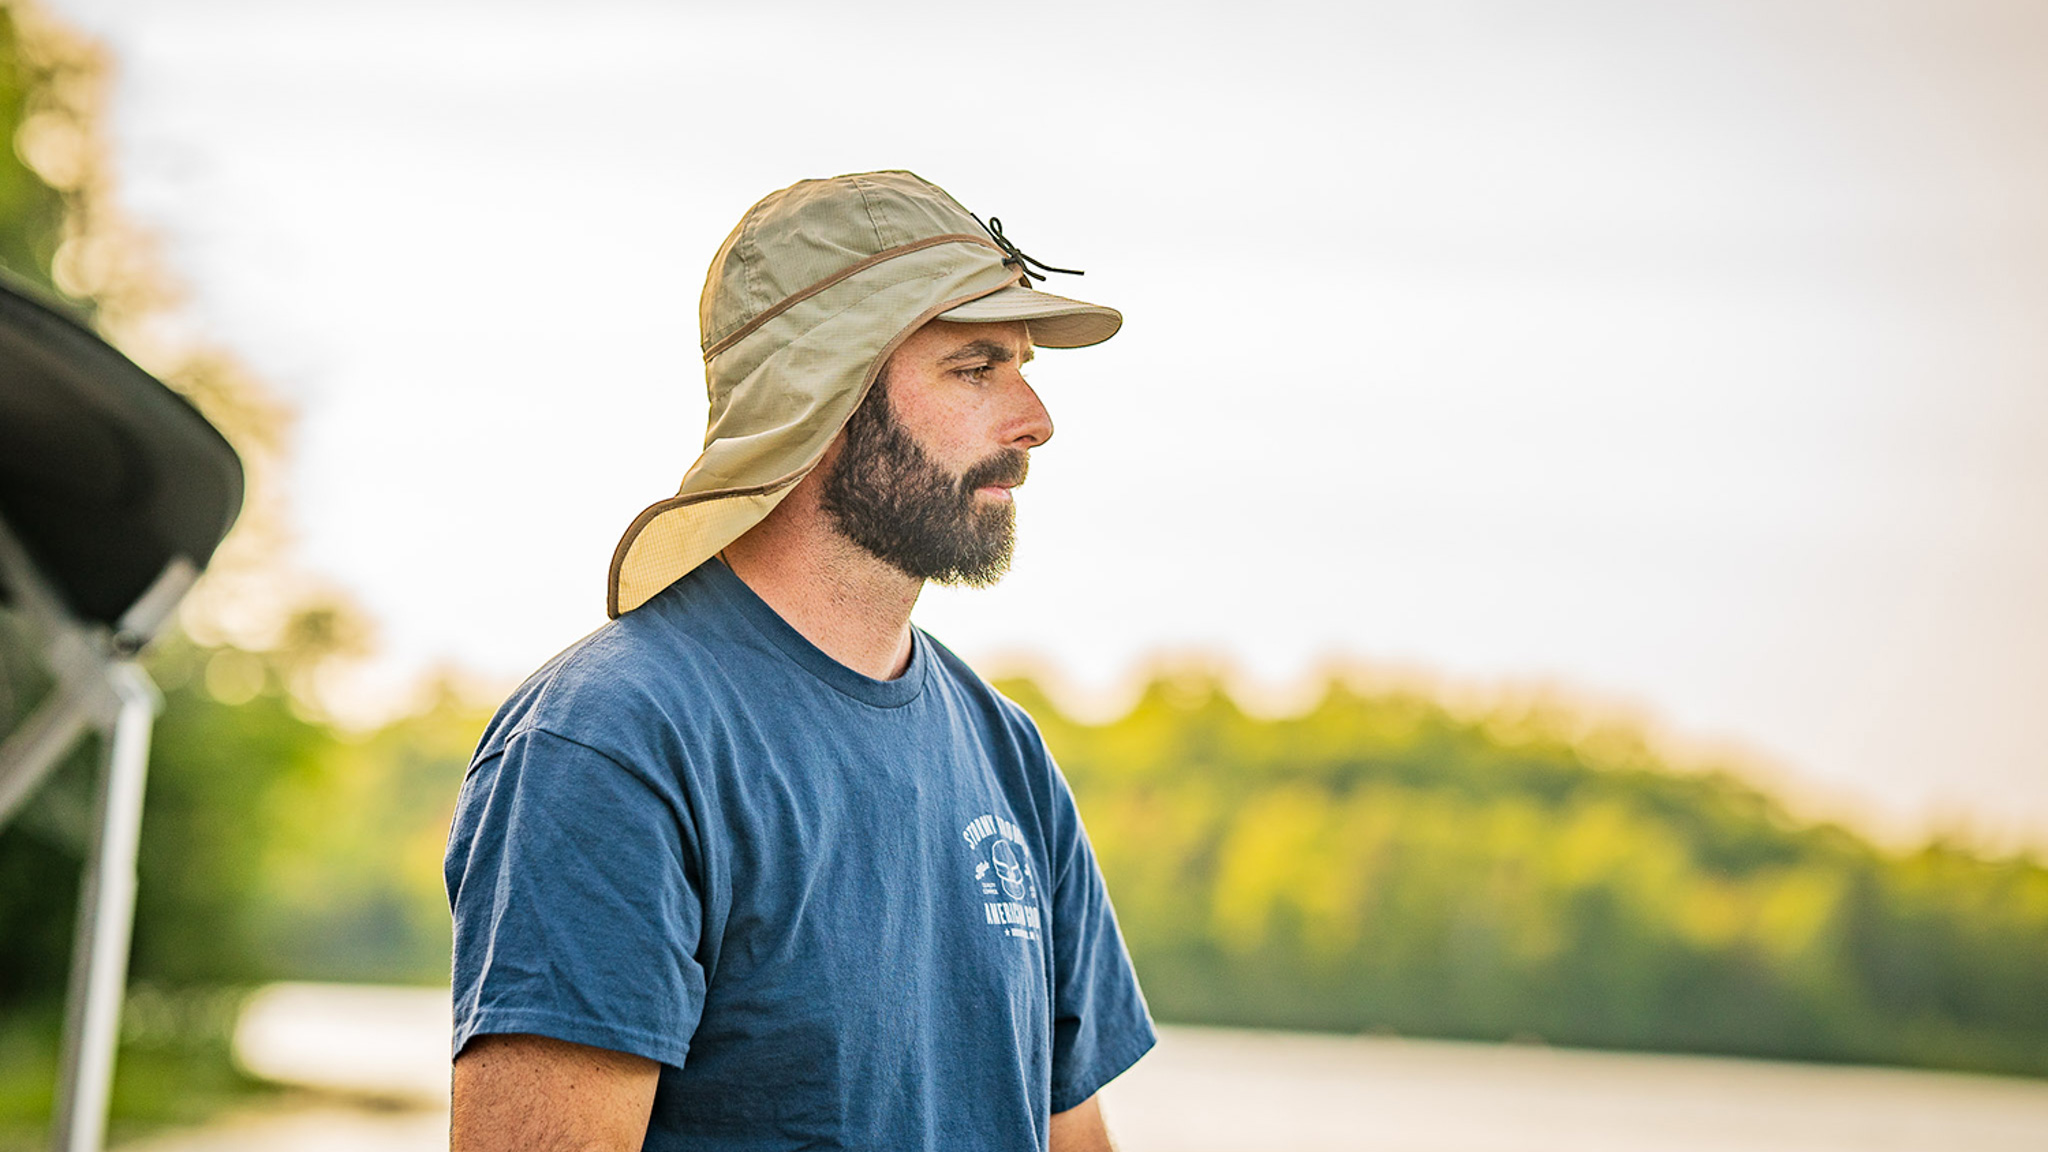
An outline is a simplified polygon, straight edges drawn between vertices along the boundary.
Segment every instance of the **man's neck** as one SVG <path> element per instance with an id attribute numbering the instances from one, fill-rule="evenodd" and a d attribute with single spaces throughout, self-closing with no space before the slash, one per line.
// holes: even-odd
<path id="1" fill-rule="evenodd" d="M 871 678 L 887 680 L 900 676 L 909 664 L 912 648 L 909 618 L 924 583 L 877 558 L 835 531 L 815 507 L 815 493 L 809 477 L 769 517 L 719 554 L 737 576 L 792 627 L 832 659 Z"/>

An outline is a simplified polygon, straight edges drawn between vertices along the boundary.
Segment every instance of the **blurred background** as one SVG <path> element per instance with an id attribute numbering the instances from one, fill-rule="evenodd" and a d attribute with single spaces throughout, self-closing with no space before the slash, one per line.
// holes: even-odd
<path id="1" fill-rule="evenodd" d="M 239 0 L 0 0 L 0 263 L 90 308 L 102 332 L 220 423 L 251 466 L 250 507 L 150 668 L 169 695 L 153 762 L 116 1133 L 131 1138 L 269 1098 L 230 1043 L 247 990 L 277 981 L 445 985 L 441 839 L 469 749 L 504 690 L 602 620 L 605 563 L 635 512 L 673 491 L 704 433 L 695 300 L 708 259 L 748 203 L 796 178 L 911 167 L 1080 280 L 1048 285 L 1125 311 L 1117 340 L 1031 366 L 1059 433 L 1033 462 L 1015 573 L 993 591 L 928 591 L 917 618 L 1031 708 L 1076 789 L 1155 1014 L 1173 1024 L 1767 1058 L 2048 1077 L 2048 141 L 2048 9 L 2027 0 L 1740 0 L 985 7 L 484 2 L 318 6 Z M 91 773 L 86 751 L 0 838 L 0 1139 L 33 1144 L 46 1109 Z M 14 634 L 0 631 L 0 725 L 32 707 L 47 680 Z M 1351 1054 L 1271 1058 L 1333 1078 Z M 1187 1030 L 1174 1054 L 1224 1042 Z"/>

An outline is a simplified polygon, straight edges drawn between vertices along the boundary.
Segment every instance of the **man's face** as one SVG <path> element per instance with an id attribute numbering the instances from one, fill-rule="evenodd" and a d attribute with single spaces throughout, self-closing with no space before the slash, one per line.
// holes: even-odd
<path id="1" fill-rule="evenodd" d="M 1014 508 L 1009 489 L 1024 482 L 1029 450 L 1052 436 L 1051 419 L 1019 371 L 1033 352 L 1023 323 L 974 325 L 932 321 L 906 339 L 886 365 L 881 380 L 849 420 L 825 480 L 821 503 L 843 535 L 913 578 L 986 587 L 1000 577 L 1009 565 L 1014 541 Z"/>

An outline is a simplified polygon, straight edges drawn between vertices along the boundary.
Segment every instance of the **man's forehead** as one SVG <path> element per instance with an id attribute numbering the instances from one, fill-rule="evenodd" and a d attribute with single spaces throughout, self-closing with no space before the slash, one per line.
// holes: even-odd
<path id="1" fill-rule="evenodd" d="M 948 363 L 984 360 L 999 363 L 1006 363 L 1014 359 L 1027 362 L 1034 358 L 1034 349 L 1028 339 L 1021 341 L 1021 358 L 1011 342 L 982 337 L 971 337 L 940 357 L 940 363 Z"/>
<path id="2" fill-rule="evenodd" d="M 1007 362 L 1020 359 L 1026 362 L 1032 358 L 1033 348 L 1028 326 L 1020 321 L 973 323 L 932 319 L 912 333 L 904 348 L 920 358 L 929 357 L 927 362 L 948 363 L 971 359 L 984 358 Z"/>

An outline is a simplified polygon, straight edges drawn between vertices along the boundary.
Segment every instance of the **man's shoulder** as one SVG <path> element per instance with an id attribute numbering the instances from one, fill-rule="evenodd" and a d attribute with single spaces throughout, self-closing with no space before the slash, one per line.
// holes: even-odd
<path id="1" fill-rule="evenodd" d="M 626 733 L 647 733 L 650 729 L 671 727 L 704 709 L 683 709 L 682 703 L 713 700 L 723 681 L 721 649 L 731 644 L 728 633 L 714 622 L 685 613 L 662 613 L 638 610 L 604 625 L 562 651 L 526 679 L 504 702 L 488 729 L 478 755 L 487 756 L 521 731 L 536 729 L 599 748 Z"/>
<path id="2" fill-rule="evenodd" d="M 920 628 L 923 639 L 927 642 L 937 677 L 957 699 L 986 710 L 991 718 L 1036 742 L 1043 742 L 1037 723 L 1025 708 L 995 687 L 983 676 L 942 642 Z"/>

